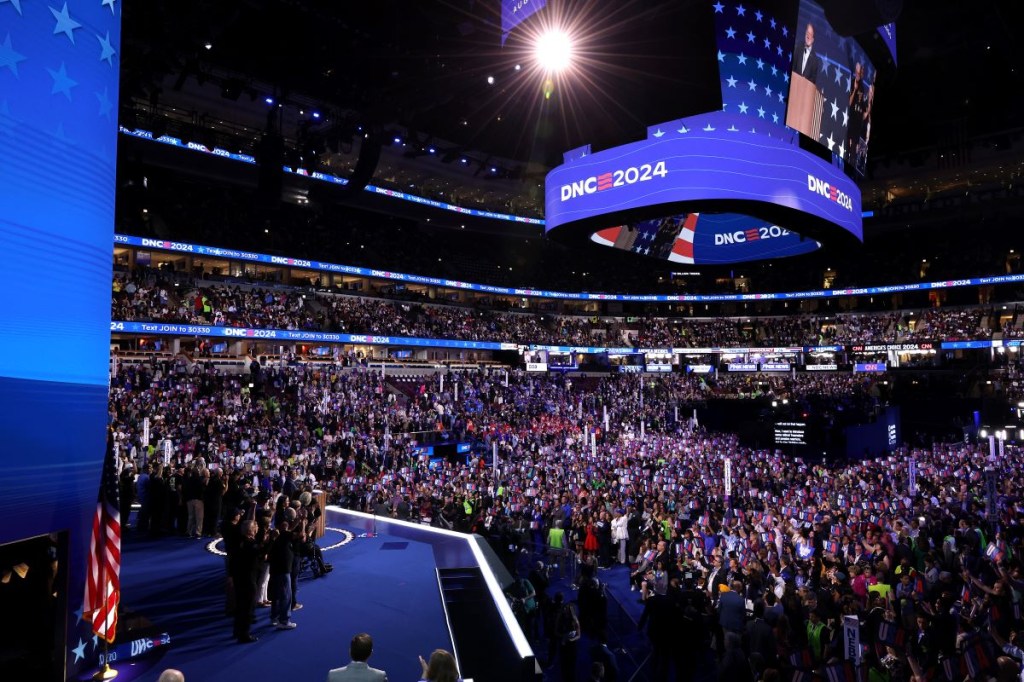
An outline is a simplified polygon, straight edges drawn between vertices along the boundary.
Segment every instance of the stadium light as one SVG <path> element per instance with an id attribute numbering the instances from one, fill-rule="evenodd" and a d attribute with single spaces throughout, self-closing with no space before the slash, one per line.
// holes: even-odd
<path id="1" fill-rule="evenodd" d="M 539 65 L 546 73 L 557 73 L 565 69 L 572 63 L 572 41 L 566 33 L 556 30 L 551 30 L 541 35 L 538 39 L 535 46 L 535 56 Z"/>

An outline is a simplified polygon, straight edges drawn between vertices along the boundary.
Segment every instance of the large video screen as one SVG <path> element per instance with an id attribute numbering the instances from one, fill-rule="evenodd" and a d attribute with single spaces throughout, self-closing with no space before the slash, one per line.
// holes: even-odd
<path id="1" fill-rule="evenodd" d="M 784 124 L 792 55 L 792 41 L 796 20 L 795 3 L 791 0 L 763 0 L 753 3 L 725 3 L 720 0 L 713 0 L 716 46 L 723 106 L 724 111 L 745 115 L 751 119 L 751 126 L 764 127 L 769 124 L 782 128 Z"/>
<path id="2" fill-rule="evenodd" d="M 826 20 L 823 8 L 811 0 L 800 1 L 789 86 L 789 103 L 786 116 L 786 125 L 821 143 L 842 160 L 854 175 L 863 177 L 871 134 L 871 117 L 875 94 L 876 70 L 856 39 L 839 35 Z"/>
<path id="3" fill-rule="evenodd" d="M 592 242 L 638 254 L 683 264 L 714 265 L 770 259 L 801 255 L 820 249 L 820 243 L 765 220 L 740 214 L 714 213 L 690 213 L 600 230 L 591 236 Z"/>

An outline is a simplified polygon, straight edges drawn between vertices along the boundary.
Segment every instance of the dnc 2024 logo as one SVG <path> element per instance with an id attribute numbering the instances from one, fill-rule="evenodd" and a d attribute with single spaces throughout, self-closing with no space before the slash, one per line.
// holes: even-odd
<path id="1" fill-rule="evenodd" d="M 561 186 L 560 191 L 560 200 L 564 202 L 579 197 L 652 180 L 656 178 L 665 178 L 668 173 L 665 161 L 660 161 L 653 164 L 643 164 L 639 166 L 605 172 Z"/>

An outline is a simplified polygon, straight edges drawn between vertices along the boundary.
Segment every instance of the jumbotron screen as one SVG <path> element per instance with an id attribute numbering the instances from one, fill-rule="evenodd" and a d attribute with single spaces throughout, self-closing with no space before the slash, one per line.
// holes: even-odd
<path id="1" fill-rule="evenodd" d="M 765 220 L 741 214 L 709 213 L 690 213 L 600 230 L 591 236 L 592 242 L 637 254 L 683 264 L 714 265 L 796 256 L 812 252 L 820 248 L 820 243 Z"/>
<path id="2" fill-rule="evenodd" d="M 749 117 L 753 127 L 796 130 L 819 143 L 842 160 L 848 171 L 855 177 L 863 177 L 869 142 L 876 70 L 855 38 L 840 36 L 827 21 L 823 7 L 813 0 L 761 0 L 757 2 L 727 2 L 713 0 L 717 54 L 724 111 Z M 894 27 L 882 27 L 883 35 L 894 35 Z"/>
<path id="3" fill-rule="evenodd" d="M 827 21 L 822 6 L 810 0 L 801 0 L 794 44 L 786 124 L 823 145 L 845 162 L 846 166 L 855 176 L 863 177 L 871 134 L 871 117 L 875 94 L 876 70 L 855 38 L 840 36 Z"/>

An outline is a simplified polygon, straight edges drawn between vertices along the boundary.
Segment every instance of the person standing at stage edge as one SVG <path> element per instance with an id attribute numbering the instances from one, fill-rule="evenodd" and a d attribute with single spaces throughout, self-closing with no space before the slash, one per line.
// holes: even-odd
<path id="1" fill-rule="evenodd" d="M 239 643 L 254 643 L 258 638 L 251 634 L 250 630 L 255 607 L 257 586 L 257 565 L 265 551 L 260 538 L 257 535 L 257 523 L 253 520 L 248 520 L 242 523 L 241 539 L 234 551 L 234 556 L 231 562 L 232 580 L 235 589 L 236 601 L 234 613 L 234 628 L 233 635 Z"/>

